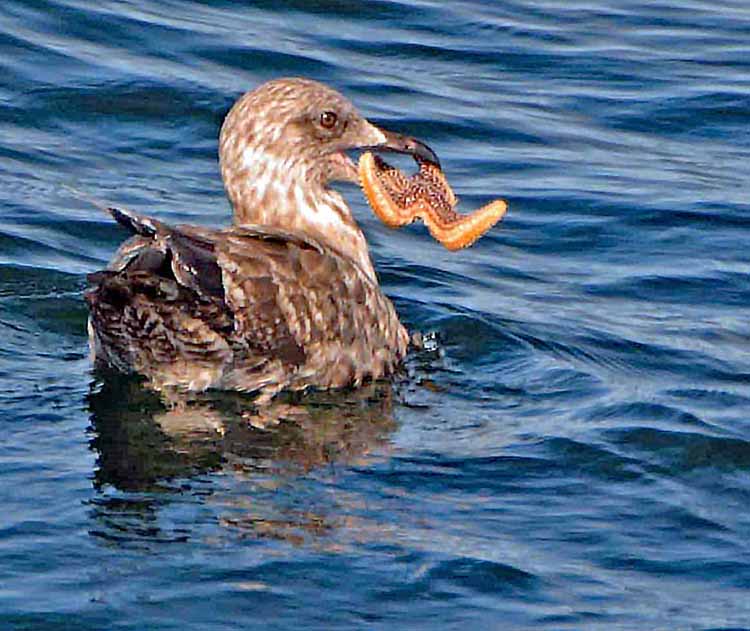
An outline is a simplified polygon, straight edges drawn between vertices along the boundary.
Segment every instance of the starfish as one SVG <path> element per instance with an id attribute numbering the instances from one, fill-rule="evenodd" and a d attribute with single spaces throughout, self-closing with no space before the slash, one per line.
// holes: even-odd
<path id="1" fill-rule="evenodd" d="M 449 250 L 456 250 L 469 246 L 500 220 L 508 210 L 504 200 L 496 200 L 468 215 L 459 215 L 454 209 L 458 201 L 443 173 L 438 162 L 417 155 L 413 156 L 419 167 L 418 173 L 409 177 L 371 152 L 366 152 L 360 157 L 359 166 L 360 182 L 369 204 L 381 221 L 390 227 L 395 228 L 408 224 L 419 218 L 423 220 L 432 236 Z"/>
<path id="2" fill-rule="evenodd" d="M 418 140 L 376 127 L 359 114 L 345 96 L 311 79 L 290 78 L 270 81 L 242 96 L 233 106 L 222 125 L 219 141 L 220 170 L 233 211 L 233 226 L 220 229 L 183 225 L 171 226 L 156 219 L 121 209 L 109 208 L 111 215 L 132 234 L 105 269 L 90 276 L 86 299 L 90 308 L 89 329 L 91 350 L 97 364 L 143 375 L 148 386 L 161 391 L 172 389 L 198 391 L 210 388 L 256 392 L 266 402 L 283 389 L 327 388 L 356 385 L 392 374 L 405 355 L 410 337 L 379 285 L 364 236 L 342 196 L 330 186 L 335 181 L 358 182 L 358 170 L 345 151 L 363 147 L 407 153 L 426 162 L 438 163 L 434 152 Z"/>

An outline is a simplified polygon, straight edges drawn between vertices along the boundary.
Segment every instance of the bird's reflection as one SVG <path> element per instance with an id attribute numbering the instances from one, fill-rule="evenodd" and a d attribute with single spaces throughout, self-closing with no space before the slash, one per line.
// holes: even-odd
<path id="1" fill-rule="evenodd" d="M 382 452 L 396 426 L 392 413 L 394 393 L 391 384 L 377 383 L 352 391 L 290 396 L 259 412 L 248 396 L 225 393 L 177 398 L 167 401 L 141 386 L 136 378 L 100 372 L 92 383 L 87 399 L 91 421 L 91 448 L 97 453 L 97 465 L 92 481 L 99 494 L 92 504 L 97 527 L 91 532 L 111 539 L 184 540 L 185 532 L 166 533 L 155 515 L 172 493 L 181 493 L 207 473 L 217 472 L 256 482 L 266 489 L 283 486 L 286 480 L 333 463 L 358 464 L 374 452 Z M 284 509 L 284 501 L 266 493 L 261 497 L 232 499 L 228 512 L 216 516 L 219 523 L 252 532 L 253 536 L 284 538 L 294 543 L 300 532 L 313 536 L 329 531 L 333 524 L 329 515 L 316 513 L 313 507 Z M 204 495 L 214 494 L 210 484 Z M 225 497 L 213 502 L 226 504 Z"/>

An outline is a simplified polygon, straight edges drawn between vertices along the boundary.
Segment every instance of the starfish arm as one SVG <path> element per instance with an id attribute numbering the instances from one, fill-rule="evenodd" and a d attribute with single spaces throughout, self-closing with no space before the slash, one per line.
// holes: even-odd
<path id="1" fill-rule="evenodd" d="M 484 234 L 502 218 L 507 211 L 507 203 L 502 200 L 496 200 L 467 215 L 458 215 L 448 218 L 430 206 L 425 206 L 427 211 L 422 218 L 431 235 L 445 247 L 450 250 L 458 250 L 469 246 Z"/>
<path id="2" fill-rule="evenodd" d="M 419 218 L 424 222 L 433 238 L 451 251 L 467 247 L 476 241 L 501 219 L 507 211 L 507 203 L 502 200 L 496 200 L 468 215 L 462 215 L 455 212 L 457 199 L 439 166 L 425 161 L 418 160 L 419 172 L 409 177 L 370 153 L 365 153 L 360 157 L 359 168 L 360 180 L 367 199 L 375 214 L 389 227 L 397 228 L 410 223 Z"/>
<path id="3" fill-rule="evenodd" d="M 370 206 L 381 221 L 389 227 L 396 228 L 406 225 L 414 221 L 415 216 L 410 208 L 403 208 L 397 205 L 381 184 L 377 180 L 374 155 L 368 152 L 362 155 L 359 162 L 359 170 L 361 185 Z"/>

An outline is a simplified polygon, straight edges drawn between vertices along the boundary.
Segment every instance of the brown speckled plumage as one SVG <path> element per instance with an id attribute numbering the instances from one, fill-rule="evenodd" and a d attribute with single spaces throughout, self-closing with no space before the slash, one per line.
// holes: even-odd
<path id="1" fill-rule="evenodd" d="M 343 96 L 319 83 L 301 79 L 273 80 L 242 97 L 227 116 L 220 137 L 221 174 L 234 209 L 234 226 L 221 230 L 184 226 L 171 227 L 150 218 L 111 208 L 113 216 L 132 232 L 106 270 L 91 275 L 88 296 L 92 353 L 98 362 L 144 375 L 153 388 L 175 387 L 197 391 L 214 388 L 260 392 L 266 399 L 283 389 L 340 387 L 389 375 L 407 353 L 408 336 L 391 303 L 379 287 L 363 235 L 342 197 L 328 186 L 332 180 L 358 181 L 356 168 L 343 152 L 353 147 L 376 147 L 435 157 L 428 148 L 414 140 L 379 129 L 363 119 Z"/>

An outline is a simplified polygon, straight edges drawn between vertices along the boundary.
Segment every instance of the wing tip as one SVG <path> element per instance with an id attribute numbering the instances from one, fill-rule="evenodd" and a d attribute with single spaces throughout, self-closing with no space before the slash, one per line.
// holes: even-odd
<path id="1" fill-rule="evenodd" d="M 112 206 L 108 206 L 107 210 L 118 223 L 136 234 L 152 237 L 156 236 L 159 232 L 159 223 L 148 217 L 143 216 Z"/>

